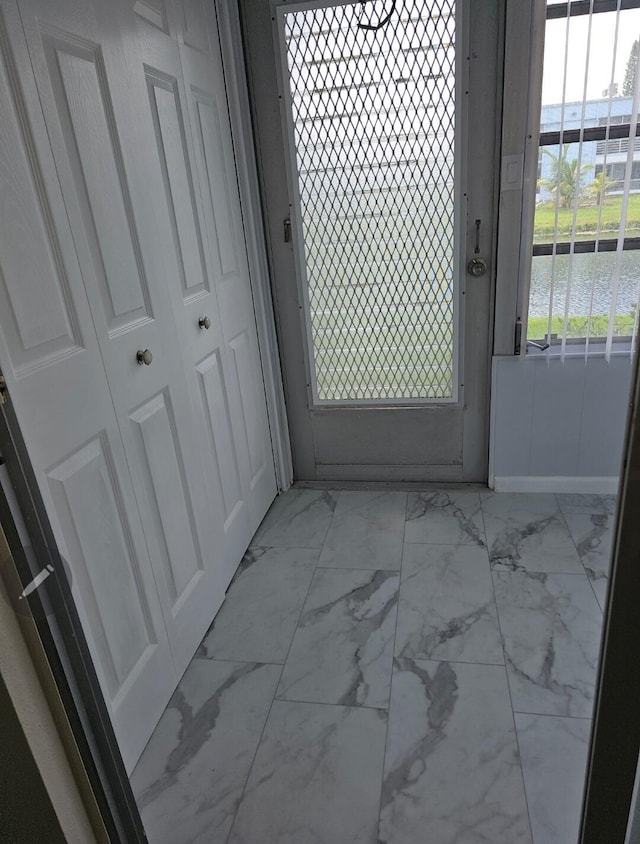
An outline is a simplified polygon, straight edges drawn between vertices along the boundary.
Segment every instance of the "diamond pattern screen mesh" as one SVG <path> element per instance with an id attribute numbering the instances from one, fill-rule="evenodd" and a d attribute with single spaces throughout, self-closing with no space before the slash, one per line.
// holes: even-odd
<path id="1" fill-rule="evenodd" d="M 399 0 L 388 24 L 373 32 L 358 27 L 358 21 L 374 24 L 388 13 L 389 1 L 374 0 L 363 5 L 351 3 L 284 13 L 283 21 L 291 106 L 289 116 L 294 138 L 309 324 L 312 344 L 316 399 L 322 402 L 358 401 L 400 404 L 404 400 L 445 400 L 454 397 L 454 330 L 456 315 L 454 272 L 454 140 L 456 103 L 455 68 L 455 0 Z"/>

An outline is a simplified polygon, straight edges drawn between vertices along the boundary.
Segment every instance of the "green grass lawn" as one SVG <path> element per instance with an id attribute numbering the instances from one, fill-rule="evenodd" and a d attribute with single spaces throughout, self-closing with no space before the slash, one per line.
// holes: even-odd
<path id="1" fill-rule="evenodd" d="M 552 240 L 556 222 L 556 210 L 553 202 L 545 202 L 536 206 L 534 230 L 534 242 L 548 242 Z M 614 237 L 618 230 L 621 216 L 622 198 L 609 196 L 602 207 L 600 229 L 601 237 Z M 576 233 L 579 239 L 589 239 L 595 236 L 598 229 L 599 207 L 595 205 L 582 205 L 577 208 L 576 223 Z M 625 236 L 640 236 L 640 194 L 631 194 L 629 198 Z M 573 208 L 558 208 L 558 240 L 569 239 L 573 223 Z"/>
<path id="2" fill-rule="evenodd" d="M 590 338 L 607 336 L 609 315 L 592 315 L 590 325 L 588 316 L 569 316 L 567 323 L 567 338 L 585 338 L 588 330 Z M 548 319 L 544 317 L 531 317 L 528 321 L 528 329 L 527 333 L 528 339 L 539 340 L 545 338 L 548 328 Z M 614 336 L 628 336 L 632 334 L 634 323 L 634 314 L 617 314 L 614 321 Z M 564 333 L 564 316 L 555 316 L 552 320 L 552 328 L 551 333 L 560 336 Z"/>

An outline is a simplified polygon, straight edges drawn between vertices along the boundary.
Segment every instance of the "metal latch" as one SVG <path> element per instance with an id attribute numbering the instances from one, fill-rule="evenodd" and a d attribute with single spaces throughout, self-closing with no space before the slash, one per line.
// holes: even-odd
<path id="1" fill-rule="evenodd" d="M 291 218 L 286 218 L 283 222 L 284 240 L 285 244 L 291 242 L 292 237 L 291 230 Z"/>
<path id="2" fill-rule="evenodd" d="M 5 405 L 8 401 L 8 394 L 7 387 L 5 377 L 0 375 L 0 405 Z"/>

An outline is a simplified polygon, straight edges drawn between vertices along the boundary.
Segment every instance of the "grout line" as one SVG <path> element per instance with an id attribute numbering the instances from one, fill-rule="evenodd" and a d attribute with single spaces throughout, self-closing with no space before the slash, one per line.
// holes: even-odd
<path id="1" fill-rule="evenodd" d="M 362 710 L 367 710 L 388 713 L 388 706 L 376 706 L 356 704 L 346 704 L 327 701 L 311 700 L 299 698 L 279 697 L 276 695 L 273 702 L 298 703 L 311 705 L 324 706 L 339 707 L 343 709 Z"/>
<path id="2" fill-rule="evenodd" d="M 505 663 L 487 662 L 466 660 L 454 659 L 445 659 L 436 657 L 422 656 L 396 655 L 393 659 L 402 660 L 408 660 L 416 662 L 427 662 L 444 663 L 454 665 L 458 664 L 467 665 L 477 665 L 487 667 L 491 667 L 506 668 Z"/>
<path id="3" fill-rule="evenodd" d="M 585 572 L 549 571 L 543 571 L 536 569 L 525 568 L 513 570 L 508 568 L 501 569 L 491 568 L 492 574 L 525 575 L 541 575 L 539 574 L 550 576 L 570 576 L 582 578 L 587 577 L 588 580 L 588 576 Z"/>
<path id="4" fill-rule="evenodd" d="M 577 554 L 585 574 L 595 598 L 597 604 L 600 609 L 603 616 L 603 625 L 604 623 L 604 613 L 601 606 L 592 581 L 587 571 L 579 551 L 577 543 L 570 528 L 565 514 L 560 505 L 560 503 L 556 493 L 556 499 L 560 508 L 561 515 Z M 598 515 L 606 515 L 609 519 L 609 514 L 582 513 L 584 514 L 571 514 L 574 515 L 584 515 L 589 516 Z"/>
<path id="5" fill-rule="evenodd" d="M 372 573 L 380 571 L 390 574 L 400 574 L 400 567 L 394 569 L 381 567 L 364 568 L 356 566 L 352 567 L 342 566 L 331 566 L 321 565 L 318 563 L 317 567 L 319 570 L 352 572 L 357 571 Z"/>
<path id="6" fill-rule="evenodd" d="M 488 551 L 488 548 L 486 542 L 481 545 L 474 543 L 464 543 L 460 542 L 456 543 L 448 542 L 439 542 L 417 541 L 409 541 L 405 540 L 404 544 L 408 546 L 419 545 L 426 545 L 440 547 L 444 546 L 474 548 L 482 548 Z"/>
<path id="7" fill-rule="evenodd" d="M 408 512 L 409 494 L 405 491 L 404 520 L 402 534 L 402 543 L 400 565 L 398 572 L 399 578 L 396 608 L 396 616 L 391 653 L 391 664 L 388 705 L 386 723 L 384 751 L 383 752 L 380 791 L 378 806 L 378 817 L 377 830 L 379 839 L 382 805 L 382 801 L 385 778 L 386 761 L 389 742 L 389 728 L 391 717 L 391 704 L 393 684 L 394 668 L 398 621 L 400 613 L 400 601 L 402 582 L 402 564 L 404 556 L 406 528 Z"/>
<path id="8" fill-rule="evenodd" d="M 594 718 L 591 716 L 582 716 L 562 714 L 533 712 L 524 710 L 514 710 L 514 714 L 523 715 L 528 715 L 533 717 L 548 718 L 558 718 L 591 722 Z"/>
<path id="9" fill-rule="evenodd" d="M 296 625 L 287 650 L 287 653 L 281 666 L 281 671 L 274 689 L 274 694 L 270 705 L 254 752 L 251 761 L 244 783 L 225 842 L 228 842 L 231 836 L 236 819 L 242 805 L 248 782 L 252 773 L 256 758 L 264 737 L 267 724 L 270 718 L 273 706 L 282 677 L 283 672 L 305 607 L 308 599 L 318 566 L 318 561 L 321 556 L 322 547 L 319 552 L 310 578 L 308 587 L 302 602 Z M 332 511 L 329 527 L 333 518 L 333 513 Z"/>
<path id="10" fill-rule="evenodd" d="M 519 739 L 516 725 L 515 712 L 511 687 L 511 683 L 507 666 L 507 656 L 505 648 L 505 641 L 502 629 L 499 606 L 496 598 L 495 589 L 495 583 L 490 558 L 489 560 L 489 568 L 497 621 L 504 661 L 504 669 L 507 682 L 507 686 L 512 714 L 512 721 L 515 740 L 518 753 L 518 759 L 521 776 L 523 792 L 529 825 L 531 840 L 534 843 L 533 823 L 532 825 L 531 813 L 524 775 L 523 759 L 521 752 Z M 481 510 L 486 539 L 486 526 L 484 510 L 481 503 Z"/>
<path id="11" fill-rule="evenodd" d="M 236 663 L 250 665 L 264 665 L 283 666 L 282 662 L 271 660 L 258 660 L 236 659 L 224 657 L 218 657 L 200 656 L 194 655 L 193 660 L 213 662 Z"/>

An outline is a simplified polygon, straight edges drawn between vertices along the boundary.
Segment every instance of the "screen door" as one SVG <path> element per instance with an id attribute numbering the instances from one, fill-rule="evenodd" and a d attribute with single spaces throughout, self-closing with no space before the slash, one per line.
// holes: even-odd
<path id="1" fill-rule="evenodd" d="M 274 275 L 297 476 L 301 479 L 438 480 L 486 480 L 487 406 L 496 117 L 498 8 L 491 2 L 472 5 L 458 0 L 274 3 L 272 7 L 273 68 L 280 107 L 279 138 L 274 121 L 262 123 L 265 102 L 256 88 L 265 88 L 265 63 L 257 80 L 255 60 L 267 51 L 251 21 L 257 5 L 247 0 L 245 11 L 259 146 L 273 164 L 279 159 L 288 204 L 285 209 L 275 167 L 263 172 L 275 270 Z M 273 215 L 282 215 L 279 243 Z"/>

